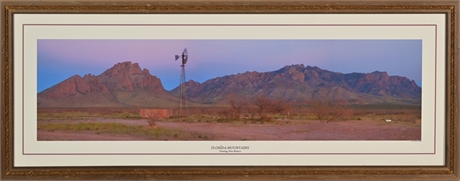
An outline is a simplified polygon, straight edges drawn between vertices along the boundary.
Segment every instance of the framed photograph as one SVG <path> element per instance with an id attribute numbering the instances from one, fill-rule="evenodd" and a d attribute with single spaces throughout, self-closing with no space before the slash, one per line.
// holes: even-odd
<path id="1" fill-rule="evenodd" d="M 2 179 L 150 179 L 173 180 L 208 179 L 294 179 L 305 180 L 329 179 L 350 180 L 394 179 L 459 180 L 458 67 L 458 15 L 459 1 L 387 2 L 350 2 L 346 5 L 333 1 L 260 2 L 246 1 L 224 2 L 214 1 L 174 2 L 147 1 L 91 2 L 41 2 L 1 1 L 2 28 L 1 95 L 2 99 L 1 166 Z"/>

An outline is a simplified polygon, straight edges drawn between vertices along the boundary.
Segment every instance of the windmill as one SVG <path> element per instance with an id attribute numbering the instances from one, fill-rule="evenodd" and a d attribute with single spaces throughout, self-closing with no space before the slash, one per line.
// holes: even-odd
<path id="1" fill-rule="evenodd" d="M 186 87 L 185 82 L 186 84 L 185 68 L 185 64 L 186 64 L 188 60 L 188 56 L 187 49 L 185 48 L 181 55 L 175 55 L 175 61 L 177 61 L 180 57 L 181 59 L 181 73 L 179 89 L 179 113 L 182 118 L 184 115 L 184 109 L 186 109 Z"/>

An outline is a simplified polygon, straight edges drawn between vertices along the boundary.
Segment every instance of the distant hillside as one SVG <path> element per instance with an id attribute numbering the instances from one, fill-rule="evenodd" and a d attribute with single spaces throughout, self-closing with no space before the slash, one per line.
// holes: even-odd
<path id="1" fill-rule="evenodd" d="M 356 73 L 345 74 L 321 69 L 317 67 L 298 65 L 291 65 L 272 72 L 248 72 L 214 78 L 201 83 L 191 80 L 187 82 L 187 95 L 191 106 L 208 105 L 223 103 L 230 94 L 249 99 L 255 96 L 260 95 L 267 97 L 287 100 L 294 104 L 304 104 L 313 99 L 343 100 L 350 104 L 377 104 L 381 103 L 396 104 L 421 104 L 421 88 L 414 82 L 405 77 L 397 76 L 389 76 L 386 72 Z M 97 76 L 89 74 L 83 76 L 75 75 L 43 91 L 38 94 L 38 107 L 176 107 L 178 102 L 177 96 L 178 88 L 168 92 L 164 88 L 160 79 L 153 75 L 146 69 L 142 70 L 138 63 L 125 62 L 118 63 L 101 74 Z"/>
<path id="2" fill-rule="evenodd" d="M 385 72 L 359 73 L 352 73 L 346 74 L 325 70 L 315 67 L 300 65 L 290 65 L 282 68 L 276 71 L 259 73 L 260 72 L 248 72 L 214 78 L 207 81 L 201 84 L 194 81 L 187 82 L 187 96 L 192 101 L 202 103 L 214 103 L 224 101 L 230 94 L 242 97 L 249 98 L 259 95 L 274 98 L 281 98 L 299 104 L 303 104 L 312 99 L 344 100 L 351 104 L 364 104 L 387 103 L 410 104 L 420 104 L 421 100 L 421 89 L 412 79 L 412 81 L 405 77 L 397 76 L 390 76 Z M 170 92 L 177 93 L 178 87 Z"/>
<path id="3" fill-rule="evenodd" d="M 137 63 L 125 62 L 118 63 L 101 74 L 97 76 L 88 74 L 84 76 L 75 75 L 43 91 L 38 94 L 38 107 L 122 107 L 126 106 L 159 107 L 168 107 L 173 106 L 177 103 L 176 98 L 170 95 L 164 88 L 160 79 L 155 76 L 151 75 L 147 69 L 142 70 Z"/>

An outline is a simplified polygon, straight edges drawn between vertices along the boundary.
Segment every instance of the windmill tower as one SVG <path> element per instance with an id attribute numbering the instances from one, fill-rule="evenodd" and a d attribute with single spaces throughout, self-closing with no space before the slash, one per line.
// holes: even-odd
<path id="1" fill-rule="evenodd" d="M 185 68 L 185 64 L 186 64 L 188 60 L 188 56 L 187 49 L 185 48 L 181 55 L 175 55 L 175 60 L 177 61 L 180 57 L 182 61 L 181 64 L 181 73 L 179 89 L 179 113 L 180 117 L 183 117 L 185 115 L 186 103 L 186 87 L 185 82 L 186 84 Z"/>

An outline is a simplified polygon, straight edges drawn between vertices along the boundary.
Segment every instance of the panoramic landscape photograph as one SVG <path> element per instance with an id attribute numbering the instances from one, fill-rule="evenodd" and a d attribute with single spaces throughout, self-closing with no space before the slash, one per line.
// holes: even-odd
<path id="1" fill-rule="evenodd" d="M 44 141 L 213 141 L 281 141 L 285 140 L 302 141 L 353 140 L 421 140 L 422 40 L 194 40 L 156 40 L 38 39 L 37 47 L 37 141 Z"/>

